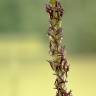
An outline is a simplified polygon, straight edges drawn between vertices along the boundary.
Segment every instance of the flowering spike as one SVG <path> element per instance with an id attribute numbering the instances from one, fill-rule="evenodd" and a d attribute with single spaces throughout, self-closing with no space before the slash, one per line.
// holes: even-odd
<path id="1" fill-rule="evenodd" d="M 55 72 L 54 75 L 56 75 L 56 79 L 54 85 L 55 85 L 55 89 L 57 89 L 56 96 L 72 96 L 71 91 L 68 92 L 66 86 L 67 81 L 68 83 L 67 78 L 69 69 L 69 65 L 66 58 L 65 59 L 65 55 L 64 51 L 65 49 L 62 45 L 62 40 L 63 36 L 62 32 L 63 32 L 62 27 L 61 23 L 62 24 L 61 20 L 64 13 L 64 10 L 59 0 L 50 0 L 49 4 L 46 4 L 46 11 L 49 15 L 50 21 L 49 20 L 50 24 L 49 29 L 48 28 L 49 43 L 49 47 L 50 51 L 49 52 L 52 58 L 52 60 L 48 60 L 49 63 L 53 71 Z"/>

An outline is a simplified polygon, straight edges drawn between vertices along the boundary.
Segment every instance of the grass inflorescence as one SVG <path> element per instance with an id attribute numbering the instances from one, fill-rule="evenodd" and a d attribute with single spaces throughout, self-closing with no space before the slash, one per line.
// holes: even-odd
<path id="1" fill-rule="evenodd" d="M 64 10 L 59 0 L 50 0 L 48 5 L 47 3 L 46 6 L 46 11 L 49 15 L 50 21 L 49 19 L 50 25 L 48 30 L 49 42 L 49 53 L 52 58 L 52 60 L 48 60 L 49 63 L 53 71 L 55 72 L 54 75 L 56 75 L 56 79 L 54 85 L 55 85 L 55 89 L 57 89 L 56 96 L 72 96 L 71 90 L 69 91 L 67 91 L 66 84 L 68 82 L 67 79 L 69 69 L 69 65 L 65 56 L 64 50 L 65 52 L 65 48 L 62 44 L 63 34 L 62 24 L 61 26 L 62 22 L 62 18 L 64 14 Z"/>

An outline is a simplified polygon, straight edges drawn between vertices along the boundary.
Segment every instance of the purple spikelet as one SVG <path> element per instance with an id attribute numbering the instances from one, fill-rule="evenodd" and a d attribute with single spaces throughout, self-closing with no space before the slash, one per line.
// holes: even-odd
<path id="1" fill-rule="evenodd" d="M 53 71 L 55 72 L 54 75 L 56 75 L 56 79 L 54 85 L 55 85 L 55 89 L 57 89 L 56 96 L 72 96 L 71 91 L 72 90 L 68 91 L 67 92 L 66 83 L 68 82 L 67 79 L 69 69 L 69 65 L 66 58 L 65 59 L 65 55 L 64 50 L 66 49 L 62 46 L 63 30 L 61 25 L 62 21 L 61 23 L 62 16 L 64 15 L 64 10 L 62 6 L 61 5 L 60 1 L 56 0 L 50 0 L 50 3 L 48 4 L 46 4 L 46 11 L 49 15 L 50 21 L 49 20 L 50 24 L 49 29 L 48 28 L 49 44 L 49 49 L 50 49 L 49 51 L 50 55 L 52 58 L 52 60 L 48 60 L 49 63 Z"/>

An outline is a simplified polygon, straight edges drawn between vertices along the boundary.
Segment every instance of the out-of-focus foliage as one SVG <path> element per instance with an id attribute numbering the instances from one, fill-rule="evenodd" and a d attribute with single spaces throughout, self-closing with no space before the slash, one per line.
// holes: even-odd
<path id="1" fill-rule="evenodd" d="M 64 23 L 63 22 L 64 28 L 64 40 L 68 50 L 68 52 L 73 53 L 92 53 L 96 52 L 96 43 L 95 45 L 96 37 L 95 39 L 96 35 L 96 0 L 61 0 L 62 4 L 63 3 L 65 10 L 65 15 L 63 19 Z M 8 34 L 20 33 L 24 34 L 24 33 L 28 34 L 29 33 L 37 35 L 40 37 L 41 40 L 42 36 L 45 42 L 46 40 L 46 36 L 45 36 L 47 32 L 46 33 L 48 26 L 48 17 L 46 13 L 44 8 L 47 1 L 48 0 L 0 0 L 0 33 Z"/>
<path id="2" fill-rule="evenodd" d="M 54 85 L 54 78 L 51 71 L 50 67 L 46 61 L 47 58 L 48 60 L 48 43 L 47 30 L 49 25 L 48 22 L 48 15 L 45 11 L 45 5 L 48 0 L 0 0 L 0 96 L 54 96 L 55 92 L 53 85 Z M 96 0 L 61 0 L 64 6 L 65 10 L 64 19 L 63 17 L 64 39 L 64 44 L 66 45 L 66 49 L 68 53 L 68 60 L 71 66 L 70 65 L 69 79 L 68 79 L 70 84 L 69 88 L 72 88 L 73 94 L 75 96 L 96 96 L 96 62 L 96 55 L 88 54 L 91 53 L 96 53 L 96 4 Z M 76 52 L 76 54 L 75 58 L 71 53 L 75 54 Z M 82 54 L 82 55 L 78 53 L 89 53 L 87 54 Z"/>

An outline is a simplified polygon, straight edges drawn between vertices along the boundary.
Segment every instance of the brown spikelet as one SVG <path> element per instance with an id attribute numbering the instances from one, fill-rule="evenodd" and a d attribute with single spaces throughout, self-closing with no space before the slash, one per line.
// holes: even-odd
<path id="1" fill-rule="evenodd" d="M 61 24 L 61 20 L 64 13 L 64 10 L 62 6 L 61 5 L 60 1 L 56 0 L 50 0 L 50 3 L 48 4 L 46 4 L 46 11 L 49 15 L 50 21 L 49 19 L 50 25 L 48 30 L 49 42 L 49 51 L 50 55 L 52 58 L 52 60 L 48 60 L 49 63 L 53 71 L 55 72 L 54 75 L 56 75 L 56 79 L 54 85 L 55 85 L 55 89 L 57 89 L 56 96 L 72 96 L 71 91 L 68 92 L 66 86 L 67 81 L 68 83 L 67 78 L 69 69 L 69 65 L 66 58 L 65 59 L 65 55 L 64 51 L 65 49 L 62 45 L 62 41 L 61 43 L 63 36 L 63 30 Z"/>

